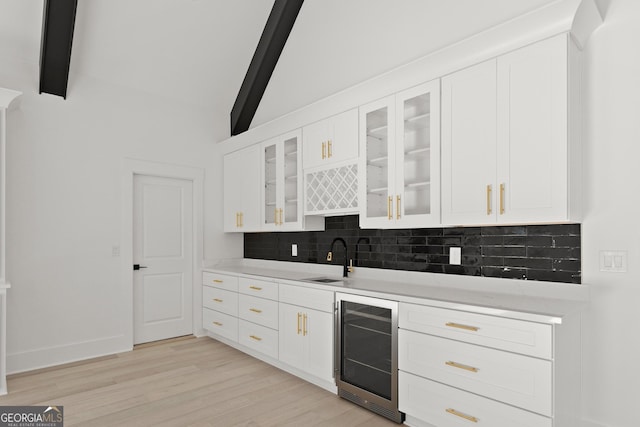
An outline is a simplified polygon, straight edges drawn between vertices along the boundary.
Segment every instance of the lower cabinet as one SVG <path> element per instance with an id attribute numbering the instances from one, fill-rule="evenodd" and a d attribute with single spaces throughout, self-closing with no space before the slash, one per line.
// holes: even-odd
<path id="1" fill-rule="evenodd" d="M 279 308 L 279 334 L 280 360 L 300 370 L 326 381 L 333 381 L 333 314 L 290 304 L 280 303 Z"/>
<path id="2" fill-rule="evenodd" d="M 439 427 L 463 427 L 473 425 L 496 427 L 552 427 L 552 419 L 467 392 L 402 371 L 399 371 L 399 394 L 400 410 L 417 418 Z"/>

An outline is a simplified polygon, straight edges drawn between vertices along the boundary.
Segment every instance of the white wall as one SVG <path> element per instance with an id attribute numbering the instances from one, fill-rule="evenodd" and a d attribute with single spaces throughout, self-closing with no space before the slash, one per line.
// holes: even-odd
<path id="1" fill-rule="evenodd" d="M 640 335 L 636 327 L 636 316 L 640 299 L 640 196 L 637 186 L 640 181 L 640 49 L 640 3 L 636 0 L 613 0 L 600 2 L 606 10 L 605 22 L 592 36 L 585 52 L 585 104 L 587 108 L 585 118 L 585 216 L 582 231 L 582 252 L 583 282 L 591 287 L 591 306 L 586 316 L 583 331 L 584 348 L 583 381 L 585 418 L 592 421 L 594 426 L 621 427 L 634 427 L 640 425 L 637 414 L 638 396 L 637 386 L 640 382 Z M 628 252 L 629 264 L 627 273 L 605 273 L 599 271 L 599 254 L 600 250 L 624 250 Z"/>
<path id="2" fill-rule="evenodd" d="M 112 246 L 121 246 L 121 183 L 123 157 L 202 168 L 205 172 L 204 226 L 205 232 L 204 258 L 228 257 L 225 241 L 238 241 L 222 233 L 221 186 L 222 172 L 214 165 L 215 140 L 221 139 L 228 131 L 227 116 L 215 118 L 211 112 L 183 105 L 107 84 L 83 75 L 72 76 L 68 99 L 37 94 L 37 67 L 28 63 L 0 61 L 0 86 L 24 91 L 19 109 L 10 113 L 8 135 L 7 219 L 8 279 L 13 286 L 8 293 L 8 372 L 15 372 L 123 350 L 131 346 L 122 336 L 129 326 L 122 322 L 125 303 L 122 299 L 121 258 L 112 256 Z"/>

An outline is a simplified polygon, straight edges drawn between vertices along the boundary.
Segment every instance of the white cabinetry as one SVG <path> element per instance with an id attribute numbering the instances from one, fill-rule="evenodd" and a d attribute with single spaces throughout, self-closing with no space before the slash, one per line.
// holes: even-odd
<path id="1" fill-rule="evenodd" d="M 442 221 L 446 224 L 478 224 L 569 221 L 578 219 L 575 199 L 579 193 L 579 159 L 576 152 L 578 138 L 568 130 L 579 112 L 573 90 L 577 76 L 571 76 L 570 67 L 577 58 L 577 49 L 567 34 L 563 34 L 457 72 L 442 78 Z"/>
<path id="2" fill-rule="evenodd" d="M 305 171 L 314 168 L 325 168 L 330 167 L 339 162 L 351 160 L 355 162 L 358 155 L 358 112 L 356 108 L 309 125 L 304 127 L 302 133 L 304 144 L 304 151 L 303 162 Z"/>
<path id="3" fill-rule="evenodd" d="M 7 393 L 6 372 L 6 294 L 7 290 L 10 286 L 6 279 L 6 227 L 5 223 L 6 203 L 6 140 L 7 112 L 12 102 L 22 94 L 16 91 L 0 88 L 0 395 Z"/>
<path id="4" fill-rule="evenodd" d="M 440 81 L 436 80 L 360 107 L 360 139 L 359 186 L 360 225 L 364 228 L 380 227 L 384 228 L 425 226 L 439 224 L 440 218 Z"/>
<path id="5" fill-rule="evenodd" d="M 303 128 L 304 151 L 303 164 L 305 179 L 305 200 L 304 211 L 306 215 L 330 215 L 358 213 L 358 177 L 357 173 L 358 145 L 358 109 L 353 109 L 324 120 L 314 123 Z"/>
<path id="6" fill-rule="evenodd" d="M 312 289 L 299 286 L 280 284 L 279 325 L 279 357 L 281 361 L 321 380 L 328 382 L 333 382 L 333 350 L 334 292 Z"/>
<path id="7" fill-rule="evenodd" d="M 260 227 L 260 184 L 261 180 L 260 171 L 260 146 L 256 145 L 224 155 L 224 232 L 245 232 L 258 231 Z"/>
<path id="8" fill-rule="evenodd" d="M 490 426 L 573 426 L 579 410 L 579 350 L 572 348 L 579 331 L 579 320 L 567 318 L 559 325 L 526 321 L 406 303 L 401 303 L 399 313 L 399 394 L 400 410 L 412 417 L 435 426 L 452 426 L 481 421 Z M 568 335 L 573 337 L 565 342 Z"/>
<path id="9" fill-rule="evenodd" d="M 262 143 L 261 155 L 262 173 L 262 189 L 261 193 L 262 207 L 262 231 L 283 231 L 309 229 L 322 229 L 324 225 L 322 218 L 303 217 L 302 207 L 303 189 L 302 184 L 301 130 L 296 130 Z"/>
<path id="10" fill-rule="evenodd" d="M 202 280 L 203 288 L 203 327 L 214 334 L 218 335 L 232 341 L 238 341 L 238 278 L 234 276 L 208 272 L 203 272 Z"/>
<path id="11" fill-rule="evenodd" d="M 278 292 L 276 283 L 241 277 L 239 281 L 239 304 L 238 308 L 239 324 L 239 343 L 275 359 L 278 355 L 278 305 L 277 298 Z"/>

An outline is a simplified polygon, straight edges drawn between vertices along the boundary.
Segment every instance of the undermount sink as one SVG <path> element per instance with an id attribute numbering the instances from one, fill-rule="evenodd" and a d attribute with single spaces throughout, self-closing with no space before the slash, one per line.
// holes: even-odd
<path id="1" fill-rule="evenodd" d="M 333 283 L 338 283 L 342 282 L 342 279 L 338 279 L 325 277 L 319 277 L 315 278 L 311 278 L 305 279 L 303 280 L 318 283 L 328 283 L 326 284 Z"/>

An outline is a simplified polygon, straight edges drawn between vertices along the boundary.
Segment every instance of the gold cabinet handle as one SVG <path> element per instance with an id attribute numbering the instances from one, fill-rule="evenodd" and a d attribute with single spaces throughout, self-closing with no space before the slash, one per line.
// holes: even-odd
<path id="1" fill-rule="evenodd" d="M 447 410 L 446 408 L 446 412 L 451 414 L 462 418 L 475 423 L 479 422 L 478 418 L 462 413 L 452 408 L 448 408 Z"/>
<path id="2" fill-rule="evenodd" d="M 241 212 L 239 213 L 240 221 L 240 227 L 243 227 L 243 218 L 244 220 L 243 215 L 244 215 L 243 212 Z"/>
<path id="3" fill-rule="evenodd" d="M 222 303 L 223 301 L 222 299 L 214 298 L 213 301 L 215 302 Z"/>
<path id="4" fill-rule="evenodd" d="M 462 364 L 452 361 L 448 361 L 444 363 L 446 364 L 446 365 L 460 369 L 466 370 L 474 373 L 479 371 L 479 369 L 471 366 Z"/>
<path id="5" fill-rule="evenodd" d="M 250 335 L 250 338 L 257 341 L 261 341 L 263 339 L 259 337 L 254 335 Z"/>
<path id="6" fill-rule="evenodd" d="M 303 314 L 303 336 L 306 336 L 308 332 L 307 329 L 307 314 Z"/>
<path id="7" fill-rule="evenodd" d="M 322 142 L 322 159 L 325 159 L 326 157 L 326 143 L 324 142 Z"/>
<path id="8" fill-rule="evenodd" d="M 219 322 L 215 321 L 211 323 L 215 324 L 213 325 L 219 326 L 223 326 L 223 324 Z"/>
<path id="9" fill-rule="evenodd" d="M 255 313 L 262 313 L 262 310 L 254 308 L 250 308 L 249 310 Z"/>
<path id="10" fill-rule="evenodd" d="M 502 183 L 500 185 L 500 205 L 499 207 L 500 211 L 500 215 L 503 215 L 505 212 L 504 202 L 505 190 L 505 185 L 506 184 Z"/>
<path id="11" fill-rule="evenodd" d="M 491 185 L 487 185 L 486 189 L 487 199 L 486 201 L 487 205 L 487 215 L 491 215 L 492 212 L 491 203 L 492 186 Z"/>
<path id="12" fill-rule="evenodd" d="M 215 279 L 212 281 L 215 283 L 223 283 L 223 280 Z"/>
<path id="13" fill-rule="evenodd" d="M 480 328 L 473 326 L 456 323 L 450 322 L 449 322 L 445 324 L 446 326 L 456 328 L 472 331 L 477 332 Z"/>
<path id="14" fill-rule="evenodd" d="M 297 313 L 297 334 L 299 335 L 301 332 L 301 327 L 300 323 L 301 319 L 301 313 Z"/>
<path id="15" fill-rule="evenodd" d="M 250 289 L 258 291 L 261 291 L 262 289 L 261 287 L 253 286 L 253 285 L 249 287 Z"/>
<path id="16" fill-rule="evenodd" d="M 283 210 L 281 207 L 279 210 L 279 224 L 282 225 L 283 225 Z"/>
<path id="17" fill-rule="evenodd" d="M 388 199 L 388 206 L 387 204 L 388 212 L 388 220 L 391 220 L 393 216 L 392 213 L 392 196 L 389 196 Z"/>
<path id="18" fill-rule="evenodd" d="M 396 197 L 396 219 L 400 219 L 401 217 L 401 212 L 400 214 L 401 208 L 401 197 L 402 196 L 398 195 Z"/>
<path id="19" fill-rule="evenodd" d="M 330 140 L 328 140 L 327 145 L 327 157 L 330 158 L 332 157 L 332 141 Z"/>
<path id="20" fill-rule="evenodd" d="M 235 215 L 236 219 L 236 227 L 239 228 L 239 214 L 237 211 Z"/>

